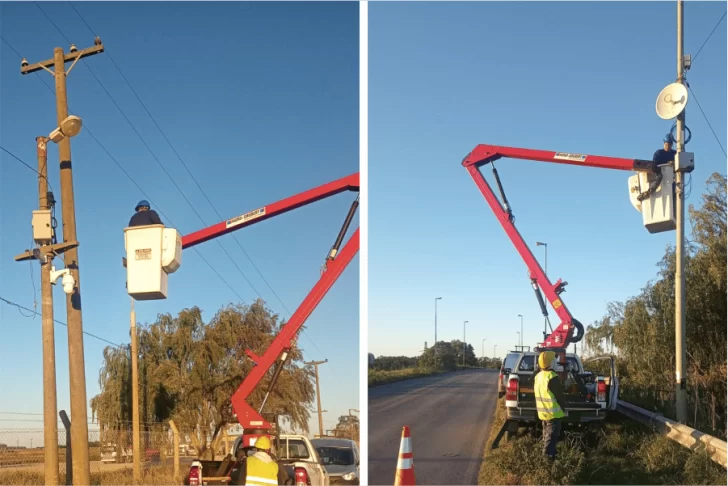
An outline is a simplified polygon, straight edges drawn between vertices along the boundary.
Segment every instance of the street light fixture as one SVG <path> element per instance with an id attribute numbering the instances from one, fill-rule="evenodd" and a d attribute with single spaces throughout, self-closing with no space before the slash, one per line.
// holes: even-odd
<path id="1" fill-rule="evenodd" d="M 74 115 L 70 115 L 61 122 L 60 126 L 53 130 L 47 138 L 55 143 L 60 143 L 60 141 L 67 137 L 73 137 L 79 134 L 82 127 L 82 119 L 79 117 Z"/>

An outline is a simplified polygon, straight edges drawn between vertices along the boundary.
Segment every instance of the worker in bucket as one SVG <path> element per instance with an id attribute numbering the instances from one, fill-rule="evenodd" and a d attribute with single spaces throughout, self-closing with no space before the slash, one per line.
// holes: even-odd
<path id="1" fill-rule="evenodd" d="M 135 206 L 135 214 L 130 218 L 129 227 L 150 225 L 163 224 L 157 212 L 150 208 L 150 204 L 147 200 L 142 200 Z"/>
<path id="2" fill-rule="evenodd" d="M 556 353 L 552 351 L 545 351 L 538 356 L 538 363 L 540 370 L 536 375 L 534 381 L 534 391 L 538 417 L 542 421 L 544 453 L 549 460 L 555 460 L 556 454 L 556 445 L 561 433 L 561 422 L 565 415 L 564 411 L 566 403 L 563 386 L 559 377 L 552 368 Z"/>
<path id="3" fill-rule="evenodd" d="M 671 133 L 669 133 L 664 137 L 663 144 L 663 148 L 656 151 L 653 156 L 653 161 L 658 165 L 671 164 L 674 160 L 676 152 L 673 148 L 674 140 Z"/>
<path id="4" fill-rule="evenodd" d="M 239 469 L 239 474 L 237 484 L 249 486 L 269 486 L 283 484 L 285 483 L 279 481 L 279 467 L 277 462 L 270 456 L 271 442 L 268 436 L 261 436 L 256 441 L 254 447 L 255 453 L 248 456 L 243 459 Z"/>

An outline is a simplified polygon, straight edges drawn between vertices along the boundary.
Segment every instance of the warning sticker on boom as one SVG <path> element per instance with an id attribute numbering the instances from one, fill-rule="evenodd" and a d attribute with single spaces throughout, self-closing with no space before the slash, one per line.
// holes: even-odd
<path id="1" fill-rule="evenodd" d="M 563 160 L 582 162 L 587 158 L 587 155 L 582 154 L 568 153 L 562 153 L 558 152 L 554 154 L 554 159 Z"/>
<path id="2" fill-rule="evenodd" d="M 228 228 L 239 225 L 246 222 L 251 220 L 256 219 L 266 214 L 266 209 L 264 207 L 249 212 L 234 218 L 226 221 L 226 228 Z"/>
<path id="3" fill-rule="evenodd" d="M 151 260 L 152 254 L 152 249 L 150 248 L 147 248 L 143 249 L 139 249 L 135 250 L 135 260 Z"/>
<path id="4" fill-rule="evenodd" d="M 559 308 L 562 304 L 560 300 L 561 299 L 556 299 L 556 300 L 552 302 L 552 305 L 555 310 Z"/>

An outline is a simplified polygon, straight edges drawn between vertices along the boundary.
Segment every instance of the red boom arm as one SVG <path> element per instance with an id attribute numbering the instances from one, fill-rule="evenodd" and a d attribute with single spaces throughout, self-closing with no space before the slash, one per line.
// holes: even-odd
<path id="1" fill-rule="evenodd" d="M 497 197 L 480 171 L 481 166 L 492 163 L 501 158 L 511 158 L 621 170 L 638 171 L 655 171 L 657 166 L 653 161 L 599 156 L 488 145 L 481 144 L 465 157 L 461 164 L 466 168 L 529 269 L 529 276 L 544 313 L 547 313 L 538 288 L 539 286 L 562 322 L 544 340 L 539 348 L 563 350 L 569 343 L 580 341 L 583 334 L 583 326 L 571 314 L 559 296 L 563 291 L 567 283 L 559 279 L 556 283 L 552 284 L 513 223 L 512 214 L 494 167 L 497 183 L 503 197 L 503 204 Z M 578 335 L 574 337 L 574 329 L 578 330 Z"/>
<path id="2" fill-rule="evenodd" d="M 254 389 L 279 358 L 282 366 L 297 334 L 307 319 L 330 289 L 359 250 L 359 229 L 357 228 L 339 253 L 338 248 L 345 234 L 358 203 L 357 198 L 347 217 L 332 250 L 326 260 L 326 264 L 319 280 L 299 306 L 262 356 L 258 356 L 250 350 L 245 351 L 255 365 L 232 397 L 232 407 L 243 429 L 270 429 L 271 425 L 245 401 Z M 347 191 L 359 192 L 359 172 L 271 204 L 182 237 L 182 248 L 187 248 L 308 204 Z"/>

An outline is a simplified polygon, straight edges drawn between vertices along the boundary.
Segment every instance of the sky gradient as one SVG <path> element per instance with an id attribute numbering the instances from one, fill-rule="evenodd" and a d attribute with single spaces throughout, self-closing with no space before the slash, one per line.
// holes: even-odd
<path id="1" fill-rule="evenodd" d="M 104 43 L 108 52 L 81 61 L 67 78 L 70 111 L 83 117 L 85 129 L 72 142 L 77 223 L 84 303 L 84 330 L 116 343 L 129 342 L 129 299 L 125 291 L 123 230 L 142 194 L 90 135 L 94 135 L 146 193 L 165 223 L 185 234 L 358 171 L 359 136 L 358 7 L 357 3 L 92 3 L 73 4 Z M 45 72 L 21 77 L 19 50 L 31 63 L 52 57 L 53 47 L 69 44 L 33 2 L 0 4 L 0 105 L 0 144 L 36 168 L 34 138 L 55 128 L 54 96 L 39 78 L 52 86 L 52 78 Z M 289 311 L 293 312 L 318 279 L 321 266 L 355 195 L 347 192 L 235 233 L 241 245 Z M 299 341 L 307 360 L 329 359 L 320 370 L 326 429 L 359 403 L 358 372 L 358 298 L 358 256 L 307 322 L 306 334 Z M 12 259 L 31 244 L 30 212 L 38 206 L 35 174 L 5 153 L 0 153 L 0 296 L 31 309 L 39 298 L 39 269 Z M 42 413 L 41 319 L 24 317 L 13 307 L 0 302 L 0 327 L 5 337 L 0 344 L 0 412 Z M 170 279 L 169 299 L 137 303 L 137 318 L 140 323 L 153 323 L 158 313 L 172 313 L 197 304 L 208 321 L 220 307 L 240 299 L 192 249 L 184 252 L 182 267 Z M 288 313 L 229 234 L 218 239 L 255 288 L 256 292 L 216 242 L 210 241 L 196 248 L 248 304 L 261 295 L 273 310 L 288 318 Z M 94 36 L 66 1 L 40 4 L 78 49 L 93 45 Z M 56 325 L 58 408 L 69 410 L 69 396 L 66 328 Z M 85 337 L 87 392 L 89 400 L 99 392 L 98 376 L 105 342 Z M 114 66 L 116 62 L 220 214 L 216 214 Z M 42 422 L 18 422 L 23 417 L 0 414 L 1 427 L 42 428 Z M 56 319 L 66 321 L 65 302 L 61 288 L 54 289 Z M 144 139 L 143 143 L 90 72 L 89 66 Z M 57 164 L 50 165 L 50 183 L 61 200 Z M 180 188 L 179 192 L 155 160 L 155 155 Z M 57 161 L 57 147 L 49 145 L 49 161 Z M 311 414 L 311 433 L 317 429 L 316 415 Z"/>
<path id="2" fill-rule="evenodd" d="M 468 320 L 466 338 L 478 354 L 502 356 L 517 343 L 521 313 L 524 317 L 524 344 L 534 347 L 542 339 L 543 319 L 528 278 L 528 270 L 460 161 L 479 143 L 588 154 L 650 159 L 673 123 L 657 118 L 654 101 L 662 88 L 676 79 L 676 2 L 514 2 L 402 3 L 372 2 L 369 8 L 369 120 L 369 350 L 376 355 L 415 355 L 434 340 L 434 298 L 442 297 L 438 304 L 438 340 L 463 339 L 463 321 Z M 649 235 L 628 198 L 627 179 L 632 173 L 505 159 L 496 164 L 520 232 L 543 265 L 544 251 L 535 241 L 548 243 L 548 274 L 553 282 L 560 278 L 570 283 L 562 297 L 574 317 L 586 325 L 604 316 L 608 302 L 635 296 L 657 272 L 656 264 L 675 240 L 675 232 Z M 687 79 L 725 148 L 726 141 L 726 24 L 724 20 L 693 64 Z M 697 154 L 689 204 L 699 204 L 706 180 L 712 172 L 726 173 L 726 159 L 693 99 L 687 106 L 687 124 L 694 136 L 687 149 Z M 725 2 L 685 2 L 685 52 L 695 54 L 725 11 Z M 491 170 L 483 170 L 492 183 Z"/>

